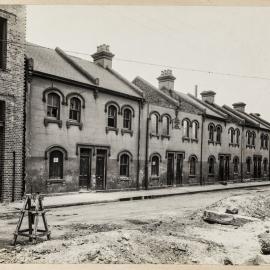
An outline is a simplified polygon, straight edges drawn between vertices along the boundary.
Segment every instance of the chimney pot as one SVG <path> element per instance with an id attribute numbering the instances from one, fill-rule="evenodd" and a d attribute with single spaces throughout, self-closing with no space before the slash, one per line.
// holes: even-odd
<path id="1" fill-rule="evenodd" d="M 103 44 L 98 46 L 97 47 L 97 52 L 92 55 L 92 57 L 94 61 L 94 63 L 99 65 L 103 67 L 104 68 L 108 68 L 106 67 L 112 68 L 112 59 L 114 56 L 115 55 L 110 52 L 110 48 L 109 45 Z"/>
<path id="2" fill-rule="evenodd" d="M 203 102 L 207 101 L 209 103 L 213 104 L 215 100 L 215 98 L 216 92 L 215 92 L 211 90 L 207 90 L 209 91 L 204 91 L 200 93 L 202 98 L 202 101 L 205 101 Z"/>
<path id="3" fill-rule="evenodd" d="M 161 71 L 161 74 L 157 79 L 159 83 L 159 88 L 161 91 L 164 87 L 165 88 L 168 90 L 174 90 L 174 80 L 176 79 L 173 75 L 172 70 L 168 69 L 166 70 Z"/>
<path id="4" fill-rule="evenodd" d="M 241 112 L 245 112 L 245 108 L 246 104 L 242 102 L 240 102 L 236 103 L 232 104 L 232 105 L 234 109 Z"/>

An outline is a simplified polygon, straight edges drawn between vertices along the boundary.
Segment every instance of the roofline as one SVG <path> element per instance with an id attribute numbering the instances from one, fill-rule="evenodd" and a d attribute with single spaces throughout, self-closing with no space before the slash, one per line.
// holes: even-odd
<path id="1" fill-rule="evenodd" d="M 144 92 L 141 90 L 135 85 L 130 82 L 119 73 L 111 68 L 107 67 L 106 70 L 108 70 L 110 72 L 119 79 L 130 87 L 136 92 L 143 97 L 144 97 Z"/>
<path id="2" fill-rule="evenodd" d="M 224 114 L 219 112 L 216 108 L 212 108 L 212 106 L 208 103 L 206 103 L 200 100 L 191 94 L 189 93 L 186 95 L 190 96 L 190 97 L 198 102 L 209 109 L 220 115 L 226 119 L 227 117 L 228 116 Z"/>
<path id="3" fill-rule="evenodd" d="M 136 76 L 132 82 L 134 85 L 134 81 L 137 79 L 141 80 L 142 81 L 152 88 L 154 90 L 160 94 L 164 98 L 173 103 L 174 103 L 175 106 L 179 107 L 179 102 L 178 102 L 174 99 L 164 93 L 158 89 L 150 83 L 139 76 Z M 142 91 L 144 91 L 143 89 Z"/>
<path id="4" fill-rule="evenodd" d="M 258 121 L 263 123 L 265 125 L 270 127 L 270 123 L 263 119 L 252 113 L 249 114 L 249 115 L 254 118 Z"/>
<path id="5" fill-rule="evenodd" d="M 133 100 L 140 101 L 144 102 L 144 98 L 142 97 L 138 97 L 123 93 L 118 92 L 110 89 L 101 87 L 97 85 L 93 85 L 84 83 L 77 81 L 61 77 L 50 74 L 37 71 L 33 71 L 32 74 L 32 75 L 43 78 L 54 80 L 64 83 L 70 84 L 76 86 L 83 87 L 87 89 L 95 91 L 122 97 Z"/>
<path id="6" fill-rule="evenodd" d="M 89 80 L 96 85 L 100 84 L 99 83 L 99 79 L 97 78 L 95 78 L 88 72 L 78 64 L 67 54 L 64 51 L 58 47 L 56 47 L 55 51 L 74 68 L 78 71 Z"/>
<path id="7" fill-rule="evenodd" d="M 256 127 L 260 126 L 256 123 L 254 125 L 252 122 L 253 121 L 245 118 L 247 117 L 241 116 L 241 115 L 239 112 L 233 109 L 226 105 L 223 105 L 224 108 L 230 111 L 240 118 L 242 117 L 243 121 L 244 120 L 246 126 L 247 123 L 245 122 L 251 122 L 251 123 Z"/>

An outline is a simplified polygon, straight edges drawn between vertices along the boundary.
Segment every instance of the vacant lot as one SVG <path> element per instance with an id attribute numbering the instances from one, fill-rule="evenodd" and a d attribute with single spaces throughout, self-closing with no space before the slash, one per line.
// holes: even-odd
<path id="1" fill-rule="evenodd" d="M 270 188 L 259 188 L 257 189 L 228 191 L 211 193 L 180 196 L 150 200 L 125 202 L 76 207 L 71 207 L 52 210 L 47 214 L 52 233 L 52 240 L 48 241 L 41 240 L 35 245 L 29 244 L 24 238 L 19 238 L 19 244 L 15 248 L 9 245 L 18 219 L 18 215 L 8 215 L 2 214 L 0 224 L 0 262 L 5 263 L 137 263 L 157 263 L 206 264 L 246 264 L 253 265 L 270 263 L 270 255 L 261 255 L 258 235 L 270 231 Z M 240 226 L 213 224 L 206 223 L 202 218 L 205 209 L 223 212 L 229 207 L 238 208 L 240 215 L 257 218 L 257 220 Z"/>

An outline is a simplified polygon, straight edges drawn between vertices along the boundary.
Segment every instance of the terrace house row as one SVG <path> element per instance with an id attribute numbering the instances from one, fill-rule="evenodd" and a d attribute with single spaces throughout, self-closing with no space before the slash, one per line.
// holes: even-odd
<path id="1" fill-rule="evenodd" d="M 243 103 L 234 104 L 233 108 L 226 106 L 219 107 L 214 101 L 215 93 L 211 91 L 201 92 L 202 99 L 174 90 L 175 78 L 170 70 L 164 70 L 158 78 L 158 88 L 152 85 L 141 77 L 137 77 L 130 83 L 112 68 L 113 55 L 107 45 L 101 45 L 93 55 L 93 62 L 66 54 L 59 47 L 54 50 L 28 43 L 27 47 L 26 128 L 26 175 L 27 191 L 51 192 L 74 191 L 83 188 L 96 190 L 115 189 L 136 189 L 185 185 L 210 184 L 226 181 L 240 181 L 244 179 L 265 178 L 269 177 L 269 141 L 270 125 L 257 114 L 246 114 Z"/>

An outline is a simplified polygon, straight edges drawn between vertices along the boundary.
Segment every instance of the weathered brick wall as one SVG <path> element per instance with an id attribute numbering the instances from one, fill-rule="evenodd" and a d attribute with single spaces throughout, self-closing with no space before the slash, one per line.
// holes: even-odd
<path id="1" fill-rule="evenodd" d="M 7 19 L 7 49 L 6 70 L 0 70 L 0 101 L 5 102 L 4 138 L 3 168 L 2 175 L 0 200 L 4 201 L 8 201 L 12 199 L 20 199 L 22 194 L 23 172 L 23 152 L 24 120 L 24 74 L 25 32 L 25 23 L 26 17 L 25 7 L 13 5 L 14 6 L 0 6 L 0 17 Z M 13 161 L 15 158 L 15 164 Z"/>

